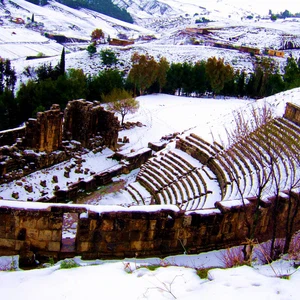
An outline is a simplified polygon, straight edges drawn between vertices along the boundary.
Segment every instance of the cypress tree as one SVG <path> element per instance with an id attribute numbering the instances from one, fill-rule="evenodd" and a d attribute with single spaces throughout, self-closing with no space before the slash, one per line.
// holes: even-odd
<path id="1" fill-rule="evenodd" d="M 65 49 L 64 46 L 61 54 L 61 59 L 59 65 L 59 67 L 61 75 L 64 75 L 65 73 Z"/>

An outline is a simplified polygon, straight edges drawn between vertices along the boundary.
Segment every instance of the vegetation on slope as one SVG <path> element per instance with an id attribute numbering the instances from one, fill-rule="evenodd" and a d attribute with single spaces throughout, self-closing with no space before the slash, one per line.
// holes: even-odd
<path id="1" fill-rule="evenodd" d="M 133 23 L 133 20 L 130 14 L 124 9 L 119 8 L 117 5 L 113 4 L 111 0 L 58 0 L 56 1 L 69 7 L 77 9 L 80 8 L 85 8 L 93 10 L 102 13 L 106 15 L 129 23 Z M 37 5 L 45 5 L 49 2 L 46 0 L 25 0 L 27 1 Z"/>
<path id="2" fill-rule="evenodd" d="M 99 54 L 99 59 L 103 65 L 103 70 L 93 76 L 85 74 L 82 69 L 73 69 L 65 70 L 65 56 L 63 50 L 60 62 L 54 67 L 50 64 L 45 64 L 35 69 L 28 67 L 23 72 L 29 79 L 27 83 L 22 83 L 15 96 L 14 89 L 17 80 L 15 72 L 11 65 L 9 60 L 0 60 L 0 130 L 11 128 L 15 127 L 31 117 L 35 117 L 37 112 L 49 109 L 54 101 L 63 109 L 69 100 L 82 98 L 92 101 L 97 100 L 103 102 L 115 90 L 125 90 L 134 96 L 161 92 L 175 95 L 194 96 L 201 96 L 205 94 L 239 97 L 263 98 L 293 88 L 300 87 L 300 60 L 293 57 L 287 58 L 284 74 L 279 73 L 279 69 L 274 59 L 263 57 L 253 57 L 254 72 L 248 74 L 243 70 L 234 70 L 232 66 L 224 63 L 223 59 L 211 58 L 193 63 L 170 63 L 163 57 L 157 62 L 152 56 L 135 53 L 131 58 L 132 65 L 127 74 L 118 69 L 116 64 L 118 60 L 114 53 L 110 50 L 103 50 Z"/>

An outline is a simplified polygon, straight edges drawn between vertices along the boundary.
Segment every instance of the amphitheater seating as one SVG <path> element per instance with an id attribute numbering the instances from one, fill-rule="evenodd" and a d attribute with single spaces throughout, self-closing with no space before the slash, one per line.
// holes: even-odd
<path id="1" fill-rule="evenodd" d="M 210 143 L 193 134 L 177 138 L 175 149 L 160 151 L 143 165 L 137 177 L 137 181 L 129 185 L 127 189 L 137 203 L 173 204 L 186 211 L 193 211 L 208 208 L 214 208 L 216 202 L 251 197 L 257 195 L 259 187 L 263 185 L 266 191 L 270 192 L 273 183 L 269 173 L 273 171 L 281 190 L 287 189 L 290 183 L 289 176 L 291 167 L 296 169 L 300 164 L 299 143 L 300 127 L 285 118 L 277 118 L 253 132 L 247 137 L 242 139 L 226 148 L 216 142 Z M 290 161 L 291 156 L 296 158 L 295 163 Z"/>

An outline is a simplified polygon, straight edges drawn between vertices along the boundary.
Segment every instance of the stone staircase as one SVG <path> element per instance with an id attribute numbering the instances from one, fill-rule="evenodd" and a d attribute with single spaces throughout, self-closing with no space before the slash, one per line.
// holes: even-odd
<path id="1" fill-rule="evenodd" d="M 171 150 L 163 150 L 157 153 L 142 166 L 135 183 L 128 186 L 128 191 L 138 204 L 169 204 L 176 205 L 184 211 L 193 211 L 208 208 L 215 208 L 215 202 L 253 197 L 257 195 L 259 187 L 264 186 L 264 191 L 267 197 L 274 193 L 274 186 L 283 190 L 290 189 L 292 181 L 291 174 L 300 178 L 300 126 L 285 118 L 276 118 L 226 149 L 217 143 L 209 143 L 193 133 L 184 137 L 177 137 L 176 148 Z"/>

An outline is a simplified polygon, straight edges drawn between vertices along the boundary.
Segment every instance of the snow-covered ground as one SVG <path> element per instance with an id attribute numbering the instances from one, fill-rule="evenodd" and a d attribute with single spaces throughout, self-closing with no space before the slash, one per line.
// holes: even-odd
<path id="1" fill-rule="evenodd" d="M 230 129 L 234 124 L 234 112 L 241 112 L 245 117 L 251 110 L 251 106 L 260 107 L 266 104 L 271 108 L 274 116 L 280 116 L 284 114 L 286 102 L 292 102 L 300 105 L 300 88 L 288 91 L 260 100 L 229 98 L 203 98 L 181 97 L 160 94 L 144 96 L 136 98 L 140 103 L 140 108 L 135 114 L 126 116 L 125 121 L 141 122 L 144 126 L 128 130 L 124 130 L 119 133 L 120 138 L 127 136 L 130 142 L 119 150 L 124 153 L 136 152 L 147 147 L 149 142 L 159 142 L 163 136 L 178 133 L 183 136 L 193 132 L 209 142 L 217 141 L 222 144 L 227 144 L 226 129 Z M 100 172 L 118 166 L 118 162 L 109 158 L 114 153 L 107 148 L 101 153 L 93 154 L 92 152 L 83 156 L 82 169 L 89 170 L 85 173 L 75 174 L 75 165 L 72 160 L 47 169 L 36 172 L 19 180 L 0 185 L 0 196 L 8 200 L 14 200 L 12 192 L 19 192 L 19 200 L 25 201 L 29 198 L 35 200 L 44 196 L 52 197 L 54 186 L 58 185 L 61 189 L 66 189 L 69 183 L 75 182 L 81 179 L 89 179 L 92 172 Z M 110 205 L 121 204 L 132 205 L 133 201 L 125 192 L 114 192 L 91 203 L 101 205 L 112 204 Z M 115 181 L 125 180 L 125 186 L 134 180 L 137 174 L 137 170 L 129 174 L 116 178 Z M 71 167 L 70 178 L 64 177 L 65 167 Z M 167 150 L 175 148 L 175 143 L 168 143 Z M 58 183 L 53 184 L 52 179 L 55 174 L 58 178 Z M 34 189 L 29 193 L 25 188 L 29 184 Z M 45 180 L 46 186 L 40 184 Z"/>
<path id="2" fill-rule="evenodd" d="M 149 43 L 139 42 L 128 48 L 113 48 L 122 63 L 128 67 L 130 55 L 135 51 L 152 54 L 156 59 L 164 55 L 170 62 L 196 61 L 214 56 L 224 57 L 225 62 L 232 62 L 236 68 L 252 69 L 250 56 L 235 51 L 202 46 L 186 45 L 184 39 L 178 37 L 178 31 L 196 24 L 192 16 L 197 13 L 215 21 L 208 25 L 224 29 L 218 32 L 218 39 L 226 40 L 237 34 L 245 33 L 239 42 L 260 47 L 278 47 L 283 35 L 292 35 L 299 39 L 300 25 L 299 19 L 280 20 L 273 22 L 266 20 L 245 20 L 245 16 L 253 13 L 267 15 L 270 8 L 275 14 L 286 9 L 294 13 L 300 11 L 299 1 L 292 0 L 282 1 L 261 0 L 246 1 L 230 0 L 222 1 L 174 0 L 152 1 L 132 1 L 129 11 L 135 13 L 137 24 L 131 25 L 87 10 L 75 11 L 54 2 L 44 7 L 38 7 L 22 0 L 9 1 L 3 0 L 6 10 L 0 5 L 0 18 L 3 23 L 0 27 L 0 57 L 12 59 L 19 76 L 25 67 L 50 62 L 54 65 L 59 61 L 62 45 L 44 37 L 43 32 L 63 34 L 69 37 L 88 39 L 93 29 L 102 28 L 106 35 L 113 37 L 120 33 L 125 34 L 130 38 L 135 38 L 140 35 L 153 34 L 159 39 Z M 250 267 L 246 266 L 229 269 L 218 269 L 224 266 L 219 251 L 196 255 L 182 255 L 165 258 L 135 259 L 127 259 L 120 261 L 99 261 L 88 262 L 75 259 L 81 267 L 68 270 L 60 269 L 60 263 L 45 269 L 25 271 L 8 272 L 0 271 L 0 297 L 7 300 L 26 299 L 65 299 L 80 300 L 87 297 L 109 299 L 183 299 L 187 300 L 200 299 L 222 299 L 226 300 L 249 299 L 299 299 L 300 274 L 291 260 L 281 260 L 270 265 Z M 295 89 L 259 101 L 240 99 L 187 98 L 164 95 L 139 96 L 140 108 L 136 114 L 127 116 L 127 121 L 140 121 L 146 126 L 120 132 L 120 137 L 127 136 L 131 141 L 120 150 L 129 153 L 133 148 L 135 152 L 147 146 L 149 142 L 158 142 L 162 136 L 177 132 L 183 135 L 193 132 L 209 141 L 213 139 L 226 142 L 225 127 L 230 127 L 233 123 L 233 111 L 241 111 L 246 115 L 252 105 L 263 105 L 266 101 L 276 115 L 282 116 L 287 101 L 300 104 L 300 89 Z M 51 196 L 53 175 L 58 176 L 60 188 L 66 188 L 68 182 L 73 182 L 83 177 L 88 178 L 91 171 L 99 172 L 115 166 L 117 162 L 107 158 L 112 154 L 108 149 L 98 154 L 86 154 L 82 169 L 89 169 L 86 175 L 70 172 L 70 178 L 66 179 L 63 175 L 65 166 L 73 163 L 69 162 L 33 174 L 20 181 L 0 186 L 0 196 L 10 200 L 12 191 L 18 192 L 22 201 L 29 197 L 35 199 L 45 194 Z M 66 60 L 66 68 L 82 68 L 86 73 L 95 74 L 102 68 L 98 56 L 90 59 L 86 51 L 81 51 L 87 44 L 65 45 L 67 51 Z M 98 211 L 136 209 L 110 205 L 131 204 L 122 192 L 107 194 L 96 204 L 103 204 L 93 208 Z M 37 22 L 43 22 L 44 26 L 41 31 L 34 31 L 10 22 L 10 17 L 21 17 L 26 21 L 33 13 Z M 157 8 L 155 13 L 141 10 L 141 5 L 148 2 L 150 10 L 159 2 L 170 7 L 167 11 L 169 15 L 161 17 Z M 29 206 L 44 208 L 46 204 L 11 201 L 3 201 L 2 205 Z M 218 268 L 209 271 L 208 279 L 200 279 L 196 274 L 195 268 L 209 268 Z M 0 258 L 0 270 L 18 263 L 10 257 Z M 54 57 L 28 61 L 23 58 L 38 53 Z M 131 174 L 114 179 L 129 182 L 134 180 L 137 173 L 136 169 Z M 153 271 L 143 268 L 146 265 L 160 265 L 161 267 Z M 24 184 L 32 184 L 33 193 L 25 192 Z M 286 58 L 291 53 L 297 57 L 300 50 L 285 51 Z M 292 274 L 288 280 L 277 278 L 279 276 Z M 41 180 L 46 180 L 46 188 L 41 186 Z M 169 143 L 168 149 L 174 148 L 174 143 Z M 114 0 L 115 3 L 120 3 L 129 1 Z M 278 59 L 282 65 L 286 59 Z M 14 2 L 22 7 L 14 6 Z M 186 14 L 191 16 L 181 18 Z M 147 209 L 159 209 L 153 207 Z"/>
<path id="3" fill-rule="evenodd" d="M 136 51 L 152 55 L 157 59 L 163 56 L 170 62 L 194 62 L 214 56 L 223 58 L 226 63 L 232 64 L 235 68 L 244 69 L 249 72 L 253 69 L 250 55 L 233 50 L 223 49 L 207 46 L 208 41 L 231 43 L 237 46 L 244 45 L 262 49 L 267 48 L 279 49 L 284 41 L 292 41 L 300 47 L 300 18 L 279 19 L 275 22 L 261 17 L 269 15 L 267 7 L 275 12 L 284 11 L 284 7 L 294 13 L 300 10 L 297 1 L 274 2 L 268 1 L 261 2 L 257 0 L 245 3 L 233 0 L 219 1 L 201 1 L 200 6 L 197 0 L 176 1 L 172 0 L 164 1 L 154 1 L 148 5 L 140 0 L 131 1 L 115 0 L 114 2 L 128 9 L 136 19 L 136 24 L 129 24 L 86 9 L 75 10 L 50 0 L 47 6 L 37 6 L 23 0 L 16 0 L 12 1 L 4 0 L 4 6 L 0 5 L 0 34 L 0 57 L 11 59 L 19 77 L 19 82 L 27 80 L 22 74 L 25 67 L 30 66 L 35 67 L 44 63 L 50 63 L 55 66 L 60 58 L 62 47 L 66 47 L 66 68 L 80 68 L 87 74 L 97 74 L 102 67 L 98 54 L 90 58 L 86 50 L 92 31 L 96 28 L 101 28 L 106 37 L 116 38 L 119 34 L 135 40 L 135 44 L 128 47 L 112 47 L 124 69 L 130 68 L 130 57 Z M 180 33 L 188 27 L 196 27 L 195 20 L 201 17 L 205 17 L 213 21 L 207 24 L 201 24 L 197 26 L 213 29 L 208 36 L 197 36 L 196 39 L 201 45 L 192 45 L 191 36 Z M 44 33 L 64 35 L 69 38 L 79 38 L 87 41 L 84 43 L 71 43 L 62 45 L 45 37 Z M 285 50 L 285 58 L 275 58 L 282 68 L 291 53 L 298 58 L 300 50 Z M 12 23 L 10 18 L 22 18 L 28 26 Z M 151 35 L 157 38 L 151 41 L 143 41 L 138 38 L 147 35 Z M 163 15 L 163 10 L 155 8 L 151 14 L 151 7 L 160 7 L 166 5 L 170 8 Z M 26 56 L 38 56 L 50 56 L 49 58 L 26 60 Z M 41 25 L 34 27 L 29 26 L 33 14 L 36 22 Z M 103 47 L 109 47 L 105 45 L 98 45 L 98 51 Z M 256 16 L 251 20 L 246 17 L 250 15 Z M 229 41 L 234 38 L 235 42 Z"/>
<path id="4" fill-rule="evenodd" d="M 243 266 L 224 270 L 223 260 L 225 251 L 214 251 L 197 255 L 181 255 L 169 257 L 162 259 L 157 258 L 141 259 L 126 259 L 119 261 L 83 261 L 78 257 L 74 259 L 80 267 L 69 269 L 60 269 L 60 262 L 53 266 L 47 268 L 27 271 L 0 272 L 0 284 L 1 298 L 8 300 L 22 299 L 26 300 L 51 299 L 61 300 L 65 299 L 80 300 L 84 298 L 98 298 L 110 300 L 125 299 L 125 300 L 144 299 L 162 300 L 167 299 L 195 300 L 201 299 L 205 300 L 214 299 L 237 300 L 242 298 L 246 300 L 254 299 L 267 300 L 271 299 L 286 300 L 294 300 L 299 299 L 300 268 L 295 268 L 292 260 L 281 260 L 268 265 Z M 0 261 L 0 270 L 17 262 L 9 257 L 2 257 Z M 203 279 L 197 275 L 196 269 L 211 268 L 208 273 L 208 277 Z M 149 270 L 146 266 L 154 266 L 154 270 Z M 288 279 L 279 278 L 284 276 Z"/>

